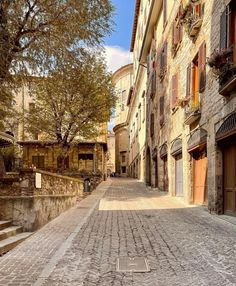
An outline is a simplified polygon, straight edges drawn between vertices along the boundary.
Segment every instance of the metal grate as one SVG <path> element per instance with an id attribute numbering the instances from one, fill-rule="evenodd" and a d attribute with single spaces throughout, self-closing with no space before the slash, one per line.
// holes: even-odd
<path id="1" fill-rule="evenodd" d="M 117 258 L 117 271 L 120 272 L 135 272 L 137 273 L 150 272 L 150 269 L 148 263 L 146 259 L 142 257 L 137 257 L 133 258 L 127 257 Z"/>
<path id="2" fill-rule="evenodd" d="M 216 134 L 216 138 L 219 139 L 223 137 L 234 130 L 236 130 L 236 113 L 234 113 L 228 117 L 224 122 L 219 129 Z"/>

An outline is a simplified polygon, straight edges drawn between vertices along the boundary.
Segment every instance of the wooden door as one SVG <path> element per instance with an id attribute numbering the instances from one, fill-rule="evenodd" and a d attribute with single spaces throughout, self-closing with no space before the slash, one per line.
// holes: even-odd
<path id="1" fill-rule="evenodd" d="M 236 143 L 234 142 L 233 142 L 229 145 L 225 144 L 223 153 L 224 159 L 224 213 L 227 214 L 236 216 Z"/>
<path id="2" fill-rule="evenodd" d="M 197 154 L 197 155 L 194 160 L 193 165 L 193 200 L 194 204 L 201 205 L 205 203 L 206 205 L 207 201 L 207 159 L 206 154 L 202 153 L 203 154 Z"/>
<path id="3" fill-rule="evenodd" d="M 168 192 L 168 166 L 167 161 L 168 163 L 167 159 L 167 156 L 163 158 L 163 181 L 164 191 Z"/>
<path id="4" fill-rule="evenodd" d="M 175 166 L 175 192 L 176 196 L 180 196 L 179 197 L 183 196 L 183 167 L 182 154 L 177 156 L 176 155 L 175 161 L 176 159 Z"/>

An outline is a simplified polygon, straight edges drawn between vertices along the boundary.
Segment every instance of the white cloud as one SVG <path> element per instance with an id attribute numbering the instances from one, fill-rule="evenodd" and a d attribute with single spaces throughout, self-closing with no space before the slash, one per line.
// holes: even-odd
<path id="1" fill-rule="evenodd" d="M 105 50 L 108 68 L 110 72 L 111 71 L 114 72 L 121 67 L 132 62 L 132 53 L 131 53 L 127 50 L 123 49 L 122 47 L 116 46 L 105 46 Z"/>

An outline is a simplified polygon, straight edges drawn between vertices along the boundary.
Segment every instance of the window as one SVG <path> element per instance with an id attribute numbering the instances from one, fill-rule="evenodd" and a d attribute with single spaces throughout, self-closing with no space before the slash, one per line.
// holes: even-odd
<path id="1" fill-rule="evenodd" d="M 143 118 L 143 122 L 145 119 L 145 112 L 146 108 L 145 95 L 145 91 L 144 91 L 142 96 L 143 100 L 142 98 L 143 102 L 142 104 L 143 112 L 143 117 L 142 115 Z"/>
<path id="2" fill-rule="evenodd" d="M 235 52 L 236 40 L 236 3 L 235 1 L 231 1 L 227 6 L 225 11 L 222 13 L 220 21 L 221 28 L 220 31 L 220 49 L 222 50 L 234 46 L 234 50 Z M 236 58 L 234 54 L 234 61 L 236 64 Z"/>
<path id="3" fill-rule="evenodd" d="M 140 131 L 141 127 L 141 103 L 139 104 L 138 115 L 138 128 Z"/>
<path id="4" fill-rule="evenodd" d="M 63 167 L 63 160 L 62 156 L 58 156 L 57 159 L 57 168 L 60 169 Z M 67 156 L 64 160 L 64 169 L 69 169 L 69 156 Z"/>
<path id="5" fill-rule="evenodd" d="M 191 75 L 192 79 L 192 83 L 191 98 L 192 106 L 193 108 L 197 108 L 199 105 L 199 74 L 198 61 L 198 57 L 197 57 L 193 60 L 192 65 L 192 73 Z"/>
<path id="6" fill-rule="evenodd" d="M 174 21 L 172 25 L 172 54 L 173 58 L 175 56 L 178 49 L 182 40 L 183 32 L 183 28 L 180 19 L 182 10 L 182 6 L 181 6 Z"/>
<path id="7" fill-rule="evenodd" d="M 156 70 L 153 70 L 151 81 L 151 90 L 150 97 L 153 98 L 155 97 L 156 91 Z"/>
<path id="8" fill-rule="evenodd" d="M 138 112 L 136 114 L 136 124 L 137 128 L 136 133 L 136 138 L 138 135 L 139 125 Z"/>
<path id="9" fill-rule="evenodd" d="M 192 62 L 187 68 L 187 75 L 186 94 L 186 98 L 190 99 L 191 105 L 194 109 L 198 109 L 200 101 L 199 98 L 199 93 L 201 93 L 205 90 L 206 82 L 206 47 L 205 42 L 203 42 L 199 49 L 199 51 L 197 55 Z"/>
<path id="10" fill-rule="evenodd" d="M 45 167 L 45 157 L 43 156 L 32 156 L 32 162 L 33 166 L 37 167 L 35 168 L 44 169 Z"/>
<path id="11" fill-rule="evenodd" d="M 205 42 L 203 42 L 196 57 L 188 67 L 187 70 L 187 78 L 186 93 L 186 97 L 191 100 L 193 108 L 197 108 L 199 105 L 199 93 L 201 93 L 205 90 L 206 84 L 206 46 Z"/>
<path id="12" fill-rule="evenodd" d="M 176 75 L 172 76 L 172 109 L 175 108 L 178 100 L 178 74 L 174 74 Z"/>
<path id="13" fill-rule="evenodd" d="M 160 52 L 160 75 L 159 73 L 160 80 L 163 80 L 164 77 L 167 69 L 167 42 L 165 42 Z"/>
<path id="14" fill-rule="evenodd" d="M 91 154 L 82 153 L 78 155 L 79 165 L 79 170 L 83 170 L 83 169 L 91 171 L 92 169 L 93 171 L 93 161 L 94 155 L 90 153 Z"/>
<path id="15" fill-rule="evenodd" d="M 195 19 L 202 18 L 203 14 L 203 9 L 204 11 L 203 6 L 203 4 L 201 3 L 196 3 L 193 7 L 193 15 Z"/>
<path id="16" fill-rule="evenodd" d="M 153 137 L 154 135 L 154 113 L 151 114 L 150 123 L 150 136 Z"/>

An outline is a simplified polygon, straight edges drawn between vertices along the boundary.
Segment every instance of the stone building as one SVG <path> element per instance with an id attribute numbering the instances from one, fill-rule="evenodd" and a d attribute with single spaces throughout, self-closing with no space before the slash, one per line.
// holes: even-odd
<path id="1" fill-rule="evenodd" d="M 132 85 L 133 79 L 133 64 L 128 65 L 124 66 L 119 69 L 114 73 L 112 78 L 116 91 L 118 99 L 116 104 L 115 115 L 115 125 L 113 129 L 115 136 L 115 172 L 122 176 L 127 176 L 128 172 L 128 148 L 129 140 L 128 136 L 127 117 L 128 112 L 127 101 L 130 89 Z"/>
<path id="2" fill-rule="evenodd" d="M 107 152 L 107 174 L 110 175 L 110 174 L 115 172 L 115 135 L 112 131 L 108 131 L 107 140 L 108 151 Z"/>
<path id="3" fill-rule="evenodd" d="M 134 50 L 134 66 L 138 66 L 146 72 L 146 99 L 147 103 L 146 124 L 146 158 L 145 179 L 147 184 L 168 192 L 173 196 L 180 196 L 188 203 L 208 205 L 209 210 L 217 213 L 236 214 L 236 143 L 235 139 L 236 127 L 236 98 L 235 69 L 236 16 L 235 1 L 214 0 L 210 1 L 198 0 L 173 1 L 175 0 L 151 1 L 137 0 L 133 33 L 137 46 Z M 139 82 L 135 82 L 133 90 L 137 90 L 145 85 Z"/>
<path id="4" fill-rule="evenodd" d="M 21 165 L 24 167 L 30 167 L 34 166 L 40 169 L 52 172 L 58 172 L 61 168 L 62 163 L 61 154 L 61 149 L 55 141 L 51 141 L 45 138 L 44 134 L 39 133 L 34 135 L 28 132 L 25 120 L 24 112 L 34 107 L 34 97 L 31 91 L 31 84 L 30 80 L 15 92 L 15 107 L 18 111 L 22 111 L 22 115 L 19 120 L 10 122 L 15 138 L 21 146 L 16 154 L 22 161 Z M 92 138 L 89 140 L 85 140 L 77 138 L 71 147 L 67 158 L 65 161 L 66 170 L 62 173 L 72 174 L 75 176 L 79 176 L 85 174 L 97 174 L 104 178 L 106 177 L 107 171 L 107 136 L 108 124 L 105 123 L 98 126 L 99 134 L 96 138 Z"/>
<path id="5" fill-rule="evenodd" d="M 85 176 L 95 174 L 104 177 L 107 171 L 106 168 L 106 162 L 107 142 L 84 142 L 74 143 L 71 147 L 65 160 L 63 174 L 68 175 L 72 175 L 75 177 Z M 41 170 L 45 170 L 50 172 L 55 173 L 61 170 L 62 164 L 61 148 L 59 147 L 57 142 L 50 141 L 32 140 L 28 140 L 26 141 L 20 141 L 18 142 L 22 148 L 23 156 L 23 166 L 27 168 L 35 167 Z"/>

